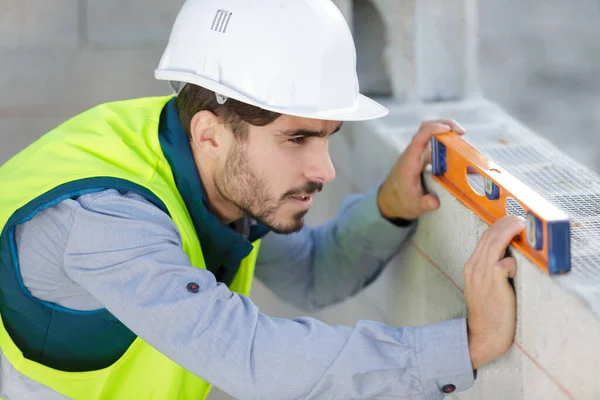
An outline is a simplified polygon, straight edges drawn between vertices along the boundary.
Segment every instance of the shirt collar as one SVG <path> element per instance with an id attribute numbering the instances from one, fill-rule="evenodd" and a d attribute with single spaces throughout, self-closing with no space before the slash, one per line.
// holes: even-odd
<path id="1" fill-rule="evenodd" d="M 161 113 L 159 129 L 159 140 L 164 154 L 171 167 L 176 185 L 185 203 L 200 241 L 206 266 L 221 282 L 230 283 L 238 269 L 240 263 L 253 249 L 252 242 L 266 235 L 269 230 L 265 225 L 253 223 L 247 217 L 237 221 L 230 226 L 221 223 L 218 219 L 208 208 L 208 200 L 194 160 L 188 138 L 180 122 L 175 105 L 175 97 L 165 105 Z"/>

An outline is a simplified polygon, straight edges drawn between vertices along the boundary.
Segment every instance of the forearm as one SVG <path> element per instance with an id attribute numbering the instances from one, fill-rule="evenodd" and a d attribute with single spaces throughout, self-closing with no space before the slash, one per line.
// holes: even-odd
<path id="1" fill-rule="evenodd" d="M 442 397 L 440 388 L 449 383 L 464 391 L 472 382 L 464 322 L 460 320 L 427 327 L 411 328 L 393 328 L 376 322 L 360 321 L 355 328 L 329 326 L 311 318 L 289 319 L 271 318 L 261 313 L 248 298 L 231 292 L 223 285 L 191 273 L 174 277 L 168 271 L 128 284 L 117 291 L 109 289 L 117 282 L 104 281 L 101 285 L 97 281 L 89 287 L 113 314 L 152 346 L 186 369 L 239 399 L 286 399 L 311 398 L 396 399 L 399 394 L 416 399 L 437 399 Z M 196 294 L 186 292 L 185 285 L 192 278 L 205 290 Z M 164 305 L 157 302 L 158 291 L 152 288 L 161 288 Z"/>

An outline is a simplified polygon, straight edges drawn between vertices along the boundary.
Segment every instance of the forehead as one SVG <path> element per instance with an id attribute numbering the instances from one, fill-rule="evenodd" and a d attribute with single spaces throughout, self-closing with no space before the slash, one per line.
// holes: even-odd
<path id="1" fill-rule="evenodd" d="M 326 134 L 330 134 L 336 130 L 340 125 L 341 121 L 334 121 L 314 119 L 285 115 L 278 118 L 272 123 L 264 127 L 273 133 L 282 131 L 303 130 L 319 132 L 323 132 Z"/>

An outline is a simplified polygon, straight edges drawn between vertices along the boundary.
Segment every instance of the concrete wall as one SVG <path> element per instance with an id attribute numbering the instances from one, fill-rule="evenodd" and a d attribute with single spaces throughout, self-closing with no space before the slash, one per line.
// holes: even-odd
<path id="1" fill-rule="evenodd" d="M 580 162 L 600 172 L 600 78 L 600 43 L 597 39 L 600 35 L 600 3 L 595 0 L 578 0 L 574 2 L 555 0 L 480 0 L 479 47 L 479 59 L 481 68 L 480 81 L 483 90 L 487 97 L 500 103 L 512 114 L 541 135 L 550 139 L 568 154 Z"/>
<path id="2" fill-rule="evenodd" d="M 181 0 L 166 2 L 154 0 L 51 0 L 0 0 L 0 163 L 61 121 L 99 102 L 125 98 L 170 93 L 165 83 L 153 80 L 153 74 Z M 590 0 L 576 2 L 506 1 L 481 0 L 480 41 L 481 82 L 484 92 L 583 163 L 597 169 L 599 111 L 597 77 L 600 53 L 597 39 L 599 32 L 597 3 Z M 518 255 L 520 264 L 516 284 L 519 301 L 519 323 L 516 341 L 510 353 L 492 365 L 482 369 L 474 389 L 448 397 L 458 399 L 600 399 L 600 389 L 596 381 L 599 325 L 596 317 L 577 299 Z M 485 227 L 477 218 L 430 181 L 431 189 L 440 195 L 443 209 L 423 219 L 413 239 L 373 285 L 355 298 L 312 316 L 333 324 L 353 325 L 358 319 L 374 319 L 394 325 L 418 325 L 448 319 L 464 313 L 460 269 Z M 379 94 L 394 93 L 398 99 L 414 100 L 416 76 L 412 43 L 414 1 L 399 2 L 339 0 L 347 16 L 352 18 L 358 46 L 361 86 L 368 92 Z M 367 190 L 387 173 L 420 119 L 399 108 L 378 125 L 350 124 L 332 140 L 331 148 L 339 177 L 318 196 L 310 220 L 315 224 L 333 215 L 345 193 Z M 304 314 L 278 301 L 268 290 L 257 283 L 252 296 L 266 313 L 283 317 Z M 467 111 L 457 118 L 463 123 L 479 117 Z M 212 400 L 229 398 L 215 390 Z M 376 67 L 369 67 L 368 58 L 376 61 Z M 378 14 L 384 6 L 388 12 Z"/>
<path id="3" fill-rule="evenodd" d="M 172 23 L 183 0 L 164 2 L 156 0 L 132 0 L 125 2 L 110 0 L 0 0 L 0 140 L 9 140 L 18 148 L 71 115 L 100 102 L 170 92 L 164 83 L 153 80 L 153 68 L 157 65 Z M 599 148 L 600 105 L 598 101 L 600 64 L 599 24 L 600 8 L 595 0 L 581 0 L 575 3 L 553 0 L 502 1 L 480 0 L 479 8 L 471 11 L 479 14 L 480 83 L 484 94 L 502 105 L 542 135 L 550 139 L 585 165 L 600 171 Z M 415 9 L 415 0 L 400 1 L 336 0 L 347 16 L 354 19 L 361 84 L 365 91 L 380 94 L 395 92 L 398 97 L 410 98 L 415 94 L 408 89 L 417 79 L 411 46 L 415 27 L 411 17 Z M 8 147 L 0 145 L 0 162 L 10 155 Z M 473 64 L 464 58 L 464 66 Z"/>
<path id="4" fill-rule="evenodd" d="M 573 2 L 554 0 L 406 0 L 400 1 L 378 0 L 355 0 L 354 22 L 358 51 L 359 75 L 362 79 L 361 86 L 366 92 L 383 93 L 386 81 L 398 99 L 432 98 L 431 92 L 441 97 L 448 92 L 480 93 L 501 105 L 540 135 L 550 140 L 579 162 L 600 172 L 600 101 L 600 42 L 596 39 L 600 34 L 600 4 L 594 0 L 580 0 Z M 429 18 L 426 24 L 415 24 L 412 14 Z M 420 40 L 424 45 L 418 51 L 412 44 Z M 372 16 L 372 7 L 380 11 L 380 17 Z M 469 50 L 474 44 L 479 52 L 471 54 Z M 418 81 L 424 71 L 428 80 Z M 470 32 L 478 32 L 473 38 L 465 37 Z M 337 0 L 341 3 L 352 3 L 352 0 Z M 435 88 L 428 86 L 429 82 L 436 82 Z M 381 20 L 385 27 L 377 26 Z M 387 77 L 380 76 L 386 70 Z"/>
<path id="5" fill-rule="evenodd" d="M 168 94 L 170 90 L 165 82 L 153 80 L 153 70 L 157 65 L 182 0 L 165 2 L 157 1 L 131 0 L 125 2 L 110 0 L 26 0 L 0 0 L 0 106 L 0 162 L 6 160 L 16 149 L 20 149 L 40 135 L 71 116 L 101 102 L 133 97 Z"/>
<path id="6" fill-rule="evenodd" d="M 515 282 L 518 306 L 518 324 L 515 342 L 509 353 L 490 365 L 481 369 L 475 386 L 469 391 L 454 396 L 461 399 L 600 399 L 600 384 L 595 380 L 600 363 L 594 355 L 599 349 L 597 338 L 600 331 L 600 319 L 579 296 L 561 286 L 561 278 L 551 278 L 543 273 L 522 255 L 512 249 L 519 267 Z M 392 262 L 385 274 L 366 294 L 373 304 L 378 304 L 388 322 L 398 325 L 432 323 L 464 314 L 462 268 L 487 225 L 428 176 L 427 187 L 439 196 L 442 205 L 441 209 L 423 218 L 416 233 L 400 256 Z M 344 138 L 348 144 L 345 156 L 356 165 L 365 165 L 371 153 L 377 152 L 382 164 L 392 163 L 408 141 L 415 127 L 409 122 L 411 113 L 439 113 L 441 108 L 412 110 L 409 106 L 392 106 L 392 115 L 385 121 L 361 124 Z M 382 172 L 373 168 L 360 172 L 354 167 L 355 183 L 363 190 L 380 177 Z M 491 123 L 499 116 L 483 102 L 480 109 L 482 121 L 487 118 Z M 459 105 L 447 107 L 446 114 L 450 115 L 475 107 L 477 103 Z M 467 123 L 468 135 L 477 135 L 483 127 Z M 403 308 L 401 304 L 410 304 L 411 311 Z M 352 165 L 346 165 L 344 169 L 352 171 Z"/>

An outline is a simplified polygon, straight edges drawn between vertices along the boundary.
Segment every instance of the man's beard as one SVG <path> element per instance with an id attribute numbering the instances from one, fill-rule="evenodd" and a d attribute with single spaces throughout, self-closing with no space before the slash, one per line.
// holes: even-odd
<path id="1" fill-rule="evenodd" d="M 223 168 L 214 178 L 215 187 L 220 196 L 247 216 L 268 227 L 276 233 L 287 234 L 299 231 L 304 226 L 304 217 L 309 210 L 300 211 L 292 216 L 290 220 L 285 222 L 276 222 L 276 214 L 280 206 L 287 200 L 294 196 L 311 194 L 322 190 L 323 183 L 307 182 L 303 187 L 290 190 L 283 194 L 280 199 L 274 199 L 269 194 L 267 182 L 255 174 L 250 167 L 245 152 L 243 143 L 236 141 L 227 159 Z"/>

